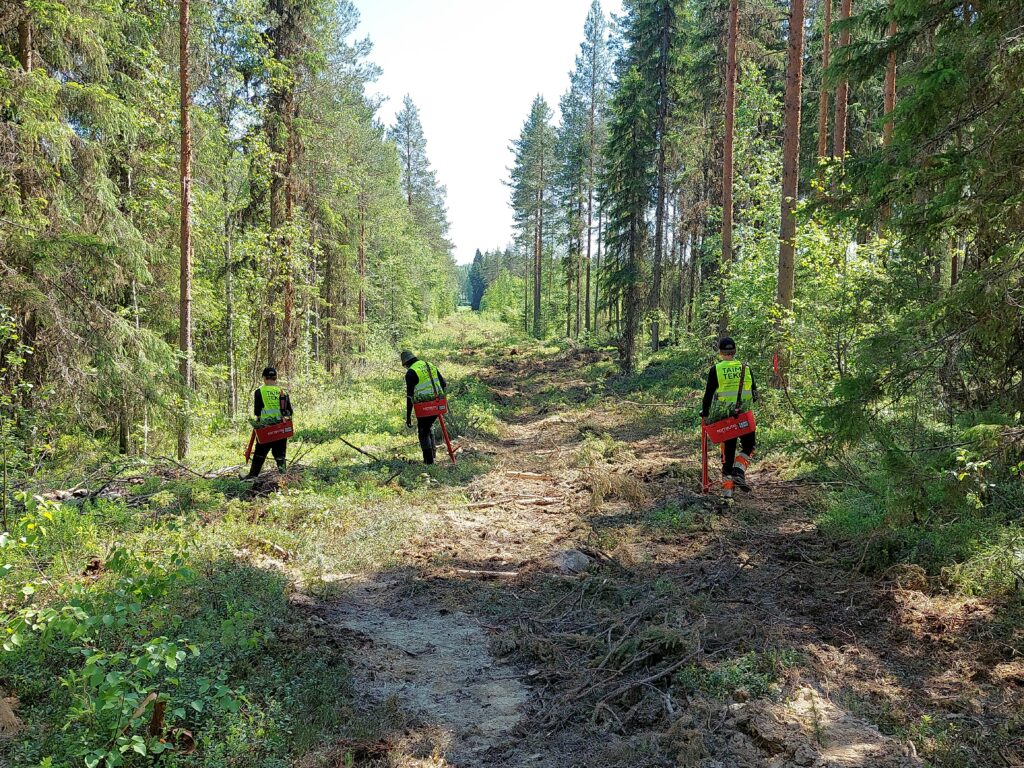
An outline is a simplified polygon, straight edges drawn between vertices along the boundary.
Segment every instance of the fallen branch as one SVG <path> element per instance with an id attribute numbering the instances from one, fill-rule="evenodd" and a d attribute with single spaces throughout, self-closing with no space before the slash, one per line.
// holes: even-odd
<path id="1" fill-rule="evenodd" d="M 513 578 L 519 575 L 519 571 L 506 571 L 484 570 L 474 569 L 454 568 L 454 573 L 469 575 L 487 577 L 496 577 Z"/>
<path id="2" fill-rule="evenodd" d="M 697 656 L 697 652 L 693 652 L 685 656 L 674 663 L 654 674 L 640 680 L 634 681 L 621 686 L 605 696 L 598 702 L 597 707 L 607 706 L 609 701 L 620 698 L 634 689 L 645 685 L 652 684 L 670 675 Z"/>
<path id="3" fill-rule="evenodd" d="M 476 502 L 463 505 L 463 508 L 468 509 L 484 509 L 493 507 L 515 500 L 511 497 L 501 499 L 483 502 Z"/>
<path id="4" fill-rule="evenodd" d="M 517 497 L 513 500 L 517 503 L 527 505 L 544 506 L 553 505 L 565 500 L 561 497 Z"/>
<path id="5" fill-rule="evenodd" d="M 207 479 L 204 475 L 193 470 L 187 466 L 169 457 L 163 456 L 154 456 L 147 453 L 147 457 L 155 461 L 163 461 L 176 466 L 185 471 L 200 479 Z"/>
<path id="6" fill-rule="evenodd" d="M 535 480 L 557 482 L 558 478 L 548 475 L 531 472 L 525 472 L 516 471 L 512 472 L 505 472 L 506 476 L 514 479 Z"/>
<path id="7" fill-rule="evenodd" d="M 373 460 L 379 462 L 383 460 L 381 458 L 353 444 L 342 437 L 338 438 L 347 446 L 361 454 Z"/>

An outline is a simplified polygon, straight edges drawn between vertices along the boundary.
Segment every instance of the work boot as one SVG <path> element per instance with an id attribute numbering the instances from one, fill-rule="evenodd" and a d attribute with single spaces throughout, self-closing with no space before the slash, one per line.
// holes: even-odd
<path id="1" fill-rule="evenodd" d="M 734 489 L 734 481 L 732 476 L 724 476 L 722 484 L 722 497 L 730 501 L 733 497 Z"/>
<path id="2" fill-rule="evenodd" d="M 736 457 L 732 474 L 736 486 L 745 492 L 750 492 L 751 488 L 746 478 L 746 470 L 749 466 L 751 461 L 750 457 L 743 453 L 739 453 Z"/>

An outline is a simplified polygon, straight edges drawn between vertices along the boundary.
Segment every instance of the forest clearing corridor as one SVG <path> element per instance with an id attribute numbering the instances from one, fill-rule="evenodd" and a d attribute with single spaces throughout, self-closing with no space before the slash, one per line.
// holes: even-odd
<path id="1" fill-rule="evenodd" d="M 455 766 L 906 766 L 923 765 L 899 719 L 968 719 L 977 739 L 999 723 L 982 719 L 979 699 L 1011 701 L 997 674 L 985 685 L 977 671 L 1000 651 L 984 645 L 990 612 L 983 602 L 929 597 L 903 572 L 878 581 L 856 571 L 859 553 L 837 551 L 816 529 L 811 513 L 818 488 L 782 479 L 771 455 L 751 473 L 755 490 L 728 507 L 715 496 L 698 496 L 698 437 L 670 429 L 671 410 L 608 396 L 595 399 L 579 371 L 602 353 L 574 350 L 533 356 L 509 348 L 500 359 L 481 362 L 477 373 L 506 413 L 500 438 L 463 440 L 467 453 L 487 456 L 493 463 L 464 489 L 468 503 L 449 499 L 421 512 L 420 532 L 399 556 L 403 566 L 380 574 L 336 574 L 337 599 L 298 598 L 350 654 L 362 707 L 380 712 L 383 736 L 370 743 L 340 747 L 362 765 Z M 462 350 L 463 365 L 479 359 L 479 350 Z"/>

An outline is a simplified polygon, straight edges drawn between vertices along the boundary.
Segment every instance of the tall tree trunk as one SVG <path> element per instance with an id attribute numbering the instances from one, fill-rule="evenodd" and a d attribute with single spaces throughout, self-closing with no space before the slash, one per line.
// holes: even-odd
<path id="1" fill-rule="evenodd" d="M 566 338 L 572 338 L 572 312 L 573 290 L 573 268 L 572 264 L 574 257 L 571 246 L 568 257 L 568 262 L 565 266 L 566 270 L 567 289 L 566 306 Z"/>
<path id="2" fill-rule="evenodd" d="M 687 301 L 686 326 L 688 329 L 692 327 L 694 301 L 697 278 L 698 262 L 701 246 L 699 229 L 700 225 L 695 222 L 691 236 L 688 289 Z"/>
<path id="3" fill-rule="evenodd" d="M 964 250 L 966 246 L 964 237 L 960 236 L 957 241 L 957 247 L 951 249 L 950 266 L 951 266 L 950 279 L 950 287 L 952 288 L 956 286 L 959 280 L 960 268 L 960 252 Z"/>
<path id="4" fill-rule="evenodd" d="M 624 309 L 625 319 L 624 328 L 620 339 L 623 374 L 629 375 L 633 372 L 636 358 L 636 342 L 640 327 L 640 319 L 642 315 L 641 299 L 639 293 L 639 284 L 636 276 L 642 256 L 640 228 L 647 225 L 643 220 L 637 221 L 640 217 L 635 214 L 631 216 L 628 258 L 630 279 L 626 280 L 624 299 L 625 305 Z"/>
<path id="5" fill-rule="evenodd" d="M 364 198 L 359 201 L 358 263 L 359 283 L 358 303 L 359 347 L 360 354 L 366 354 L 366 294 L 365 290 L 366 278 L 366 203 Z"/>
<path id="6" fill-rule="evenodd" d="M 783 170 L 780 237 L 777 295 L 777 302 L 784 318 L 791 308 L 795 289 L 795 249 L 796 227 L 795 212 L 798 194 L 800 122 L 804 32 L 804 0 L 790 0 L 788 52 L 784 106 Z M 778 372 L 777 383 L 781 383 L 785 375 L 785 362 L 779 325 Z"/>
<path id="7" fill-rule="evenodd" d="M 34 60 L 33 45 L 33 32 L 31 12 L 27 0 L 23 0 L 23 7 L 18 22 L 18 37 L 19 41 L 18 60 L 22 69 L 27 74 L 32 72 Z M 24 205 L 35 195 L 34 175 L 32 158 L 35 154 L 34 141 L 26 149 L 27 158 L 22 167 L 17 173 L 21 200 Z"/>
<path id="8" fill-rule="evenodd" d="M 818 157 L 822 158 L 826 156 L 828 149 L 828 123 L 829 91 L 825 83 L 825 72 L 829 66 L 830 61 L 831 37 L 832 0 L 822 0 L 824 7 L 824 17 L 822 35 L 822 79 L 820 87 L 819 104 L 818 149 Z"/>
<path id="9" fill-rule="evenodd" d="M 337 280 L 339 295 L 339 301 L 338 324 L 342 329 L 340 336 L 341 348 L 339 352 L 343 355 L 351 352 L 348 311 L 349 307 L 349 291 L 347 249 L 343 247 L 339 251 L 342 255 L 339 274 Z M 346 220 L 346 230 L 349 224 Z"/>
<path id="10" fill-rule="evenodd" d="M 601 259 L 603 228 L 603 203 L 600 203 L 598 209 L 597 245 L 595 270 L 596 278 L 594 281 L 594 323 L 593 327 L 596 335 L 600 330 L 599 320 L 600 316 L 600 289 L 601 267 Z"/>
<path id="11" fill-rule="evenodd" d="M 282 366 L 286 379 L 291 374 L 296 346 L 297 324 L 295 318 L 295 271 L 292 235 L 290 229 L 286 229 L 284 253 L 284 300 L 282 330 Z M 294 206 L 295 196 L 293 172 L 296 153 L 296 135 L 294 129 L 294 119 L 296 115 L 295 93 L 293 87 L 289 84 L 284 106 L 285 152 L 284 180 L 285 222 L 286 228 L 294 219 Z"/>
<path id="12" fill-rule="evenodd" d="M 320 313 L 323 330 L 323 354 L 326 370 L 333 373 L 337 371 L 336 360 L 335 329 L 336 305 L 335 272 L 334 253 L 332 248 L 325 246 L 324 255 L 324 276 L 320 295 L 322 308 Z"/>
<path id="13" fill-rule="evenodd" d="M 726 293 L 733 257 L 732 231 L 733 227 L 734 137 L 737 70 L 738 0 L 730 0 L 729 9 L 725 95 L 725 118 L 723 152 L 722 204 L 723 208 L 722 233 L 722 247 L 718 327 L 719 335 L 723 336 L 727 333 L 729 321 Z"/>
<path id="14" fill-rule="evenodd" d="M 540 339 L 541 329 L 541 215 L 541 210 L 539 207 L 534 215 L 534 336 Z"/>
<path id="15" fill-rule="evenodd" d="M 119 428 L 118 451 L 120 455 L 128 455 L 130 451 L 131 435 L 131 417 L 129 404 L 125 393 L 122 393 L 119 403 Z"/>
<path id="16" fill-rule="evenodd" d="M 574 264 L 576 285 L 575 308 L 575 337 L 579 338 L 581 327 L 583 270 L 582 215 L 582 198 L 580 196 L 577 207 L 577 220 L 579 224 L 577 228 L 577 232 L 576 255 Z"/>
<path id="17" fill-rule="evenodd" d="M 237 372 L 235 362 L 234 313 L 233 274 L 233 244 L 232 217 L 230 212 L 227 208 L 229 201 L 228 185 L 225 178 L 223 197 L 225 207 L 224 230 L 225 247 L 224 251 L 225 265 L 225 305 L 226 325 L 225 331 L 226 339 L 227 387 L 227 410 L 229 418 L 234 418 L 238 408 L 238 391 Z"/>
<path id="18" fill-rule="evenodd" d="M 192 341 L 192 275 L 191 252 L 191 143 L 189 65 L 190 0 L 179 0 L 180 140 L 180 247 L 179 370 L 183 387 L 190 390 L 193 382 L 192 363 L 193 352 Z M 178 433 L 177 457 L 180 461 L 187 456 L 189 450 L 190 428 L 190 405 L 185 403 Z"/>
<path id="19" fill-rule="evenodd" d="M 530 277 L 533 271 L 533 267 L 531 260 L 532 254 L 525 249 L 525 242 L 524 244 L 523 270 L 524 284 L 524 313 L 523 317 L 524 323 L 524 333 L 529 333 L 530 307 Z M 530 250 L 534 250 L 532 244 Z"/>
<path id="20" fill-rule="evenodd" d="M 883 108 L 886 119 L 883 125 L 883 146 L 887 147 L 892 144 L 894 124 L 890 114 L 895 110 L 896 96 L 896 86 L 897 64 L 896 52 L 894 50 L 889 52 L 887 63 L 884 86 L 884 104 Z M 891 38 L 895 36 L 897 31 L 896 21 L 890 21 L 887 34 Z"/>
<path id="21" fill-rule="evenodd" d="M 545 175 L 543 155 L 544 150 L 541 146 L 541 156 L 539 172 L 538 203 L 536 218 L 535 268 L 533 294 L 534 301 L 533 312 L 533 334 L 535 338 L 540 338 L 541 330 L 541 299 L 544 217 L 543 212 Z"/>
<path id="22" fill-rule="evenodd" d="M 593 223 L 595 176 L 596 134 L 597 120 L 597 79 L 595 75 L 596 65 L 593 58 L 597 55 L 595 46 L 592 52 L 591 68 L 589 81 L 590 91 L 588 130 L 588 144 L 589 142 L 587 185 L 587 213 L 586 278 L 585 329 L 589 332 L 593 326 L 596 332 L 596 316 L 597 310 L 596 293 L 593 308 L 594 315 L 592 327 L 591 308 L 591 300 Z"/>
<path id="23" fill-rule="evenodd" d="M 842 159 L 846 153 L 847 121 L 849 90 L 849 82 L 845 77 L 840 80 L 837 89 L 835 114 L 833 157 Z M 839 46 L 845 57 L 849 52 L 846 48 L 850 43 L 851 34 L 848 24 L 840 31 Z M 842 0 L 840 20 L 844 22 L 848 21 L 852 13 L 852 0 Z"/>
<path id="24" fill-rule="evenodd" d="M 661 22 L 661 36 L 659 53 L 658 76 L 659 93 L 656 132 L 658 142 L 656 171 L 657 179 L 655 218 L 655 237 L 652 274 L 652 281 L 649 305 L 652 312 L 651 347 L 654 352 L 659 350 L 660 335 L 661 283 L 662 277 L 663 245 L 667 189 L 666 176 L 666 127 L 669 104 L 669 59 L 671 36 L 673 28 L 673 9 L 671 4 L 666 2 L 662 6 L 665 17 Z"/>
<path id="25" fill-rule="evenodd" d="M 23 0 L 23 9 L 18 22 L 19 56 L 19 62 L 24 72 L 28 73 L 32 71 L 33 65 L 33 31 L 31 13 L 27 0 Z"/>

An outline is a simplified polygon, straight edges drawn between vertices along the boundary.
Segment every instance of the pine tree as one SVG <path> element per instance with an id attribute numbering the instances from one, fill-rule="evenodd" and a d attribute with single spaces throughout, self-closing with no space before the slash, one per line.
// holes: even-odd
<path id="1" fill-rule="evenodd" d="M 720 311 L 718 329 L 720 337 L 727 333 L 729 319 L 725 302 L 725 293 L 733 257 L 733 240 L 732 236 L 733 224 L 734 134 L 736 98 L 737 58 L 737 41 L 739 25 L 738 0 L 729 0 L 729 16 L 727 40 L 727 56 L 725 94 L 723 160 L 722 203 L 722 259 Z"/>
<path id="2" fill-rule="evenodd" d="M 783 171 L 777 290 L 776 300 L 784 318 L 792 306 L 795 288 L 796 213 L 799 176 L 799 164 L 801 93 L 803 65 L 804 7 L 803 0 L 790 0 L 788 51 L 784 108 Z M 777 381 L 783 381 L 786 374 L 786 360 L 781 348 L 777 355 Z"/>
<path id="3" fill-rule="evenodd" d="M 181 142 L 180 151 L 180 281 L 179 332 L 180 373 L 182 384 L 186 391 L 192 388 L 192 359 L 193 355 L 192 336 L 192 284 L 191 177 L 192 143 L 191 137 L 189 63 L 190 8 L 189 0 L 179 0 L 179 43 L 180 121 Z M 189 407 L 186 400 L 185 411 L 179 431 L 177 453 L 179 460 L 185 459 L 189 450 Z"/>
<path id="4" fill-rule="evenodd" d="M 822 29 L 822 53 L 821 66 L 822 74 L 819 97 L 818 147 L 817 152 L 818 158 L 826 157 L 828 150 L 828 118 L 829 92 L 824 74 L 828 69 L 830 63 L 831 39 L 832 0 L 822 0 L 823 11 L 824 15 Z"/>
<path id="5" fill-rule="evenodd" d="M 532 332 L 537 339 L 543 337 L 542 298 L 543 263 L 545 258 L 547 241 L 552 234 L 545 228 L 553 217 L 553 181 L 555 133 L 551 125 L 552 113 L 544 98 L 538 94 L 532 105 L 519 137 L 512 145 L 515 158 L 510 174 L 511 201 L 518 237 L 527 250 L 532 267 L 528 287 L 532 282 Z"/>
<path id="6" fill-rule="evenodd" d="M 836 93 L 833 157 L 841 159 L 845 156 L 847 149 L 847 143 L 846 139 L 848 125 L 849 79 L 841 76 Z M 843 57 L 848 56 L 851 37 L 850 22 L 852 11 L 852 0 L 841 0 L 841 7 L 839 20 L 842 26 L 839 36 L 839 43 L 838 56 Z"/>

